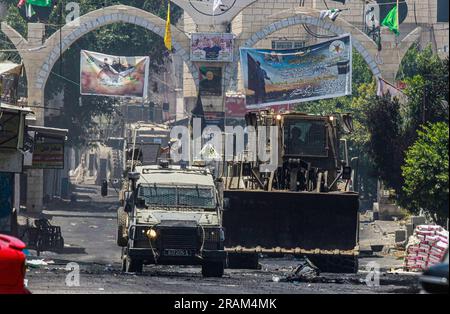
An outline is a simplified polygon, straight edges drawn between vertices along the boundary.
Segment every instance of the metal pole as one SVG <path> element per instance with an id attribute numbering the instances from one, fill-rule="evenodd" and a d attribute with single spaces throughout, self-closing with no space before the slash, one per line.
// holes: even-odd
<path id="1" fill-rule="evenodd" d="M 400 10 L 399 5 L 399 0 L 397 0 L 397 14 L 396 16 L 398 28 L 400 26 L 399 15 L 399 8 Z"/>

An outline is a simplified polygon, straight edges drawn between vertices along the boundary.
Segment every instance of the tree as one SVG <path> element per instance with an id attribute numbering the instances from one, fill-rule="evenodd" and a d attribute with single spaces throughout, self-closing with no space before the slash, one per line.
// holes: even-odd
<path id="1" fill-rule="evenodd" d="M 417 213 L 422 209 L 432 220 L 441 225 L 445 225 L 449 215 L 449 155 L 448 151 L 449 147 L 449 127 L 447 123 L 441 122 L 432 124 L 428 124 L 418 131 L 418 139 L 408 150 L 406 154 L 405 164 L 402 168 L 402 173 L 405 183 L 403 189 L 405 195 L 403 202 L 406 207 L 412 212 Z"/>
<path id="2" fill-rule="evenodd" d="M 380 97 L 373 95 L 366 100 L 364 116 L 366 117 L 364 121 L 369 135 L 368 146 L 370 157 L 374 164 L 378 177 L 384 181 L 389 188 L 392 188 L 399 192 L 403 184 L 401 173 L 401 169 L 404 159 L 404 151 L 409 145 L 405 138 L 404 128 L 402 128 L 403 120 L 400 110 L 400 105 L 396 99 L 392 100 L 390 96 Z"/>
<path id="3" fill-rule="evenodd" d="M 442 60 L 432 52 L 430 47 L 420 51 L 416 45 L 406 55 L 399 72 L 398 78 L 407 83 L 406 93 L 408 97 L 407 103 L 401 105 L 397 100 L 392 100 L 390 95 L 381 98 L 374 96 L 366 99 L 366 105 L 362 105 L 366 117 L 365 122 L 370 137 L 369 142 L 369 151 L 378 175 L 388 187 L 394 189 L 397 193 L 398 200 L 402 202 L 404 197 L 402 167 L 405 162 L 405 152 L 416 141 L 418 134 L 417 132 L 423 124 L 441 122 L 448 124 L 448 59 Z"/>
<path id="4" fill-rule="evenodd" d="M 448 112 L 449 90 L 448 78 L 449 70 L 449 61 L 448 57 L 443 60 L 433 53 L 430 45 L 421 51 L 419 45 L 414 45 L 406 54 L 400 66 L 398 77 L 399 80 L 403 80 L 407 86 L 405 92 L 408 97 L 408 104 L 404 112 L 406 127 L 410 129 L 411 135 L 414 139 L 421 125 L 430 122 L 448 121 Z"/>

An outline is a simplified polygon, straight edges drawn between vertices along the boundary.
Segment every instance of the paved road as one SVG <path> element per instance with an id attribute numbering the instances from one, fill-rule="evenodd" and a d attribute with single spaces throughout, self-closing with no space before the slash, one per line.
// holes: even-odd
<path id="1" fill-rule="evenodd" d="M 379 256 L 361 259 L 361 273 L 352 275 L 322 274 L 325 283 L 301 283 L 279 282 L 278 279 L 288 276 L 300 261 L 292 257 L 273 259 L 265 258 L 261 260 L 262 270 L 226 270 L 224 278 L 218 279 L 203 279 L 199 267 L 146 266 L 142 275 L 125 274 L 120 271 L 120 250 L 115 243 L 115 234 L 116 222 L 115 217 L 116 199 L 114 195 L 104 199 L 98 196 L 98 188 L 93 186 L 84 186 L 77 189 L 79 199 L 76 206 L 61 203 L 52 205 L 45 213 L 50 219 L 52 224 L 61 226 L 66 245 L 63 254 L 45 252 L 39 257 L 56 263 L 31 269 L 27 273 L 29 289 L 34 293 L 173 293 L 184 294 L 188 293 L 201 294 L 215 293 L 220 294 L 244 294 L 249 293 L 266 294 L 353 293 L 417 293 L 417 276 L 408 274 L 395 275 L 382 272 L 379 287 L 370 287 L 365 282 L 366 277 L 365 266 L 368 262 L 375 261 L 387 269 L 397 263 L 396 259 Z M 77 262 L 80 266 L 80 287 L 71 287 L 66 285 L 66 278 L 70 273 L 65 268 L 68 262 Z M 36 252 L 30 251 L 32 256 Z"/>

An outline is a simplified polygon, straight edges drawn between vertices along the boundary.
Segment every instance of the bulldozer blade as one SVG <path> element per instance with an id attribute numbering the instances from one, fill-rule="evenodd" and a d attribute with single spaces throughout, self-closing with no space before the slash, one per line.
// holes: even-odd
<path id="1" fill-rule="evenodd" d="M 255 252 L 266 253 L 265 250 L 275 253 L 282 253 L 291 252 L 295 254 L 303 254 L 307 251 L 313 251 L 309 254 L 322 254 L 326 252 L 331 255 L 356 255 L 355 250 L 358 242 L 359 220 L 358 207 L 359 209 L 358 193 L 320 193 L 249 191 L 244 190 L 226 190 L 223 195 L 230 200 L 229 209 L 224 212 L 223 223 L 226 233 L 225 247 L 230 251 L 235 251 L 251 249 Z"/>

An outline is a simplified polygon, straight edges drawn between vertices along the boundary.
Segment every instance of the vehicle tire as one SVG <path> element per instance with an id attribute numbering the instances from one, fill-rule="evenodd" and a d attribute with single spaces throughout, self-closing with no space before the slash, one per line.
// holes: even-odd
<path id="1" fill-rule="evenodd" d="M 117 245 L 120 247 L 126 247 L 128 243 L 128 237 L 124 236 L 127 226 L 128 215 L 124 210 L 124 208 L 120 207 L 117 212 Z"/>
<path id="2" fill-rule="evenodd" d="M 143 261 L 135 259 L 132 259 L 128 257 L 125 258 L 125 272 L 128 273 L 142 273 L 143 271 Z"/>
<path id="3" fill-rule="evenodd" d="M 121 270 L 122 272 L 126 272 L 126 248 L 122 248 L 121 259 Z"/>
<path id="4" fill-rule="evenodd" d="M 202 273 L 203 277 L 208 278 L 208 277 L 221 278 L 224 274 L 224 262 L 205 262 L 202 266 Z"/>
<path id="5" fill-rule="evenodd" d="M 61 238 L 57 240 L 56 249 L 56 253 L 61 254 L 64 252 L 64 238 L 61 237 Z"/>

